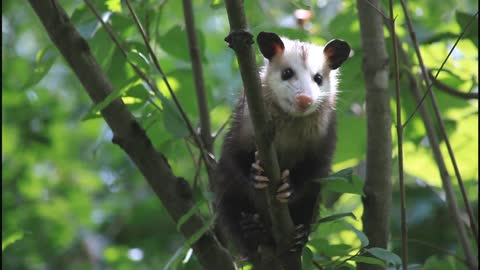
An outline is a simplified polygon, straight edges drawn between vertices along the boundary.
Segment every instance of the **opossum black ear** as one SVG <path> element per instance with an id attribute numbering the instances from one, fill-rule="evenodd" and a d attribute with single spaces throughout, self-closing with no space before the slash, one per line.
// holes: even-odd
<path id="1" fill-rule="evenodd" d="M 324 50 L 324 54 L 327 59 L 327 63 L 330 68 L 332 69 L 336 69 L 341 66 L 342 63 L 349 57 L 350 51 L 350 47 L 347 42 L 337 39 L 335 39 L 330 41 L 325 45 Z"/>
<path id="2" fill-rule="evenodd" d="M 260 32 L 257 37 L 257 42 L 259 46 L 260 50 L 264 57 L 270 60 L 276 55 L 283 52 L 285 47 L 282 41 L 278 35 L 274 33 L 268 32 Z"/>

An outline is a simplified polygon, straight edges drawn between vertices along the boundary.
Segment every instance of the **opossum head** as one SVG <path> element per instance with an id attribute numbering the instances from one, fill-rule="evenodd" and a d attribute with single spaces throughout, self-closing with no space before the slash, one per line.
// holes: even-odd
<path id="1" fill-rule="evenodd" d="M 337 70 L 345 60 L 349 57 L 350 51 L 350 47 L 345 41 L 336 39 L 332 40 L 322 47 L 309 43 L 302 42 L 281 37 L 274 33 L 262 32 L 257 37 L 257 42 L 261 52 L 268 61 L 265 65 L 261 74 L 265 98 L 267 102 L 275 103 L 281 110 L 290 115 L 295 116 L 306 116 L 316 111 L 323 106 L 335 106 L 337 90 Z"/>

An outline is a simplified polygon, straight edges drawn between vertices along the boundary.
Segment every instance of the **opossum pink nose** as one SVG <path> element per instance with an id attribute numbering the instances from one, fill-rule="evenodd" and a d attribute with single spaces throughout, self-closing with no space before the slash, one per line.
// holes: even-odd
<path id="1" fill-rule="evenodd" d="M 298 107 L 303 111 L 307 110 L 308 107 L 313 103 L 313 99 L 310 96 L 301 94 L 300 95 L 296 95 L 295 97 Z"/>

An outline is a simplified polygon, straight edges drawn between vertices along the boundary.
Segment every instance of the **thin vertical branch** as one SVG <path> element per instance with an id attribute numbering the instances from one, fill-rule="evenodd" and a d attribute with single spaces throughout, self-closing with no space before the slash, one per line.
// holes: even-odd
<path id="1" fill-rule="evenodd" d="M 130 0 L 126 0 L 126 3 L 129 10 L 139 31 L 141 34 L 150 56 L 153 61 L 154 65 L 161 76 L 168 90 L 188 129 L 196 144 L 200 151 L 203 160 L 206 166 L 208 175 L 211 176 L 213 173 L 213 169 L 215 165 L 213 159 L 207 154 L 204 146 L 202 141 L 194 130 L 193 126 L 175 94 L 172 89 L 169 82 L 154 53 L 152 48 L 149 43 L 148 38 L 140 21 L 130 2 Z"/>
<path id="2" fill-rule="evenodd" d="M 231 48 L 235 51 L 239 65 L 242 79 L 244 86 L 249 110 L 252 120 L 255 136 L 255 140 L 266 175 L 271 181 L 268 189 L 256 190 L 255 202 L 257 209 L 262 217 L 271 227 L 277 250 L 273 251 L 278 255 L 283 252 L 291 238 L 294 228 L 287 205 L 281 203 L 274 198 L 275 190 L 278 184 L 280 177 L 280 170 L 275 149 L 272 142 L 272 129 L 269 121 L 270 117 L 266 109 L 263 101 L 261 81 L 259 75 L 255 59 L 255 51 L 253 48 L 253 36 L 249 31 L 244 7 L 243 0 L 225 0 L 225 4 L 231 30 L 226 40 Z M 300 256 L 290 252 L 286 252 L 277 259 L 281 261 L 284 268 L 290 270 L 301 269 L 300 260 Z"/>
<path id="3" fill-rule="evenodd" d="M 395 92 L 396 100 L 396 129 L 397 133 L 398 155 L 399 182 L 400 192 L 401 214 L 401 236 L 402 242 L 401 246 L 402 270 L 408 270 L 408 239 L 406 207 L 406 197 L 403 166 L 403 129 L 401 117 L 401 105 L 400 90 L 399 69 L 398 56 L 397 37 L 395 29 L 395 21 L 393 11 L 393 1 L 389 0 L 389 6 L 391 35 L 393 51 L 394 69 Z"/>
<path id="4" fill-rule="evenodd" d="M 191 0 L 183 0 L 183 5 L 185 24 L 188 39 L 188 43 L 191 61 L 196 94 L 197 98 L 197 102 L 200 118 L 200 133 L 205 149 L 212 154 L 213 142 L 210 125 L 210 120 L 207 100 L 203 75 L 203 69 L 201 59 L 201 52 L 197 40 L 194 15 L 193 11 L 192 2 Z"/>
<path id="5" fill-rule="evenodd" d="M 392 156 L 390 95 L 388 86 L 389 80 L 388 72 L 389 68 L 383 28 L 383 17 L 378 11 L 380 4 L 380 0 L 357 0 L 357 5 L 360 27 L 363 57 L 362 71 L 365 79 L 366 95 L 367 127 L 367 154 L 365 188 L 364 186 L 365 197 L 363 197 L 364 213 L 362 217 L 364 231 L 370 242 L 369 246 L 387 248 L 389 233 L 389 221 L 391 202 L 391 166 Z M 359 263 L 358 270 L 385 269 L 381 266 Z"/>
<path id="6" fill-rule="evenodd" d="M 468 198 L 465 190 L 460 172 L 446 130 L 434 93 L 430 90 L 429 94 L 434 113 L 438 124 L 441 135 L 445 142 L 461 191 L 464 202 L 470 221 L 470 226 L 478 247 L 478 228 L 469 204 Z M 409 34 L 412 41 L 421 70 L 422 76 L 428 89 L 431 88 L 431 84 L 426 67 L 424 64 L 423 60 L 413 28 L 408 10 L 404 0 L 400 0 L 405 17 Z M 464 251 L 467 257 L 467 261 L 470 267 L 478 266 L 478 262 L 474 259 L 470 245 L 466 238 L 462 243 Z"/>
<path id="7" fill-rule="evenodd" d="M 458 43 L 462 38 L 465 33 L 474 20 L 478 15 L 478 10 L 477 13 L 474 15 L 472 17 L 466 25 L 458 37 L 447 55 L 437 71 L 434 77 L 436 79 L 437 79 L 439 74 L 443 69 L 443 68 L 450 56 L 452 54 Z M 430 94 L 432 86 L 431 84 L 427 86 L 427 90 L 423 95 L 417 105 L 413 112 L 411 113 L 403 125 L 405 127 L 411 119 L 415 114 L 419 108 L 423 103 L 426 97 Z"/>

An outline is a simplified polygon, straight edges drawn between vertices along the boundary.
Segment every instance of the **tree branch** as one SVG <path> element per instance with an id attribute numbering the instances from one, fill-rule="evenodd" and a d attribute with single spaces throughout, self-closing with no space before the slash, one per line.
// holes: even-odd
<path id="1" fill-rule="evenodd" d="M 191 190 L 185 180 L 174 176 L 164 156 L 155 150 L 145 132 L 136 121 L 134 117 L 120 99 L 116 99 L 105 108 L 101 112 L 114 135 L 113 142 L 117 144 L 126 152 L 142 173 L 173 219 L 177 222 L 193 205 Z M 98 103 L 104 100 L 114 89 L 112 85 L 92 55 L 87 43 L 79 34 L 71 23 L 68 17 L 56 0 L 45 1 L 29 0 L 30 4 L 40 19 L 51 39 L 62 54 L 94 102 Z M 206 269 L 235 269 L 232 261 L 228 253 L 218 242 L 211 231 L 208 231 L 196 242 L 192 246 L 201 265 Z M 187 238 L 191 238 L 205 223 L 200 215 L 193 215 L 181 228 L 182 234 Z"/>
<path id="2" fill-rule="evenodd" d="M 401 248 L 402 270 L 408 270 L 408 241 L 407 243 L 408 235 L 407 219 L 406 198 L 403 165 L 403 129 L 401 117 L 401 108 L 400 87 L 399 70 L 398 47 L 397 37 L 395 29 L 395 21 L 393 11 L 393 0 L 389 0 L 390 26 L 393 51 L 394 67 L 395 92 L 396 100 L 396 128 L 397 132 L 399 179 L 400 200 L 401 208 L 401 237 L 402 241 Z"/>
<path id="3" fill-rule="evenodd" d="M 192 0 L 183 0 L 183 5 L 185 24 L 187 33 L 189 50 L 191 61 L 198 107 L 200 118 L 200 133 L 205 149 L 210 153 L 212 153 L 213 147 L 213 140 L 210 125 L 210 119 L 203 75 L 203 71 L 201 59 L 201 52 L 197 40 L 193 10 L 192 4 Z"/>
<path id="4" fill-rule="evenodd" d="M 253 35 L 249 32 L 244 8 L 242 0 L 226 0 L 225 3 L 230 25 L 231 31 L 225 40 L 228 42 L 230 47 L 235 51 L 239 65 L 242 79 L 244 85 L 248 106 L 254 129 L 256 144 L 259 152 L 259 156 L 265 170 L 265 174 L 271 181 L 268 189 L 260 190 L 257 191 L 256 202 L 257 207 L 264 220 L 269 220 L 272 227 L 273 236 L 277 245 L 275 252 L 279 255 L 283 253 L 290 239 L 293 235 L 294 228 L 287 205 L 279 202 L 274 198 L 275 190 L 278 185 L 280 177 L 280 171 L 277 156 L 272 141 L 273 136 L 270 116 L 266 110 L 263 99 L 261 82 L 255 60 L 255 51 L 252 46 L 253 42 Z M 300 262 L 300 256 L 288 252 L 279 257 L 284 268 L 290 270 L 301 269 Z"/>
<path id="5" fill-rule="evenodd" d="M 428 73 L 421 54 L 408 10 L 404 0 L 400 0 L 401 5 L 404 13 L 408 30 L 421 70 L 422 76 L 427 87 L 426 93 L 419 102 L 417 108 L 421 105 L 421 103 L 425 96 L 429 95 L 431 103 L 438 125 L 439 129 L 448 151 L 462 195 L 464 202 L 470 221 L 470 228 L 474 236 L 476 242 L 478 247 L 478 228 L 472 213 L 459 169 L 456 160 L 452 147 L 450 143 L 439 107 L 434 92 L 430 91 L 431 87 L 431 83 L 429 78 Z M 478 269 L 478 262 L 475 258 L 471 249 L 470 244 L 466 238 L 466 236 L 461 228 L 457 228 L 464 252 L 465 252 L 467 263 L 471 269 Z M 442 64 L 441 68 L 437 72 L 438 76 L 446 60 Z M 446 59 L 449 59 L 447 55 Z M 478 15 L 478 13 L 474 16 Z M 463 31 L 461 35 L 463 35 Z M 404 125 L 405 128 L 406 123 Z"/>
<path id="6" fill-rule="evenodd" d="M 429 69 L 428 71 L 428 75 L 432 82 L 432 85 L 437 87 L 438 89 L 443 91 L 453 96 L 458 97 L 464 99 L 477 99 L 478 101 L 479 97 L 478 92 L 477 93 L 473 92 L 468 93 L 462 92 L 458 90 L 451 87 L 437 79 Z"/>
<path id="7" fill-rule="evenodd" d="M 387 248 L 389 232 L 389 221 L 391 202 L 391 153 L 392 149 L 391 140 L 391 126 L 390 95 L 388 85 L 388 65 L 389 61 L 386 49 L 382 21 L 383 17 L 379 12 L 380 0 L 357 0 L 357 6 L 360 24 L 363 58 L 363 72 L 366 85 L 367 136 L 367 154 L 365 188 L 364 186 L 365 197 L 363 198 L 364 212 L 362 219 L 365 233 L 368 237 L 371 247 L 378 247 Z M 384 269 L 381 267 L 363 263 L 358 263 L 358 269 Z M 378 7 L 373 9 L 371 5 Z"/>
<path id="8" fill-rule="evenodd" d="M 202 141 L 194 130 L 193 126 L 175 94 L 172 89 L 168 80 L 163 70 L 160 65 L 156 56 L 151 46 L 150 46 L 148 38 L 141 23 L 130 2 L 130 0 L 125 1 L 130 12 L 138 29 L 141 34 L 150 56 L 153 61 L 154 65 L 161 76 L 176 106 L 179 111 L 181 116 L 201 154 L 201 156 L 204 161 L 208 175 L 211 177 L 213 176 L 213 172 L 216 164 L 212 157 L 205 151 L 205 147 Z"/>
<path id="9" fill-rule="evenodd" d="M 449 174 L 442 154 L 440 148 L 440 143 L 437 134 L 436 129 L 427 107 L 422 105 L 418 110 L 423 121 L 432 151 L 435 160 L 437 164 L 442 182 L 443 188 L 445 191 L 447 204 L 451 215 L 455 224 L 461 243 L 464 242 L 468 242 L 465 229 L 460 216 L 460 210 L 458 207 L 454 190 L 451 182 L 451 178 Z M 409 88 L 416 102 L 420 102 L 422 95 L 415 77 L 411 72 L 407 72 L 410 85 Z M 410 62 L 406 53 L 398 44 L 400 58 L 403 64 L 411 69 L 412 63 Z"/>

